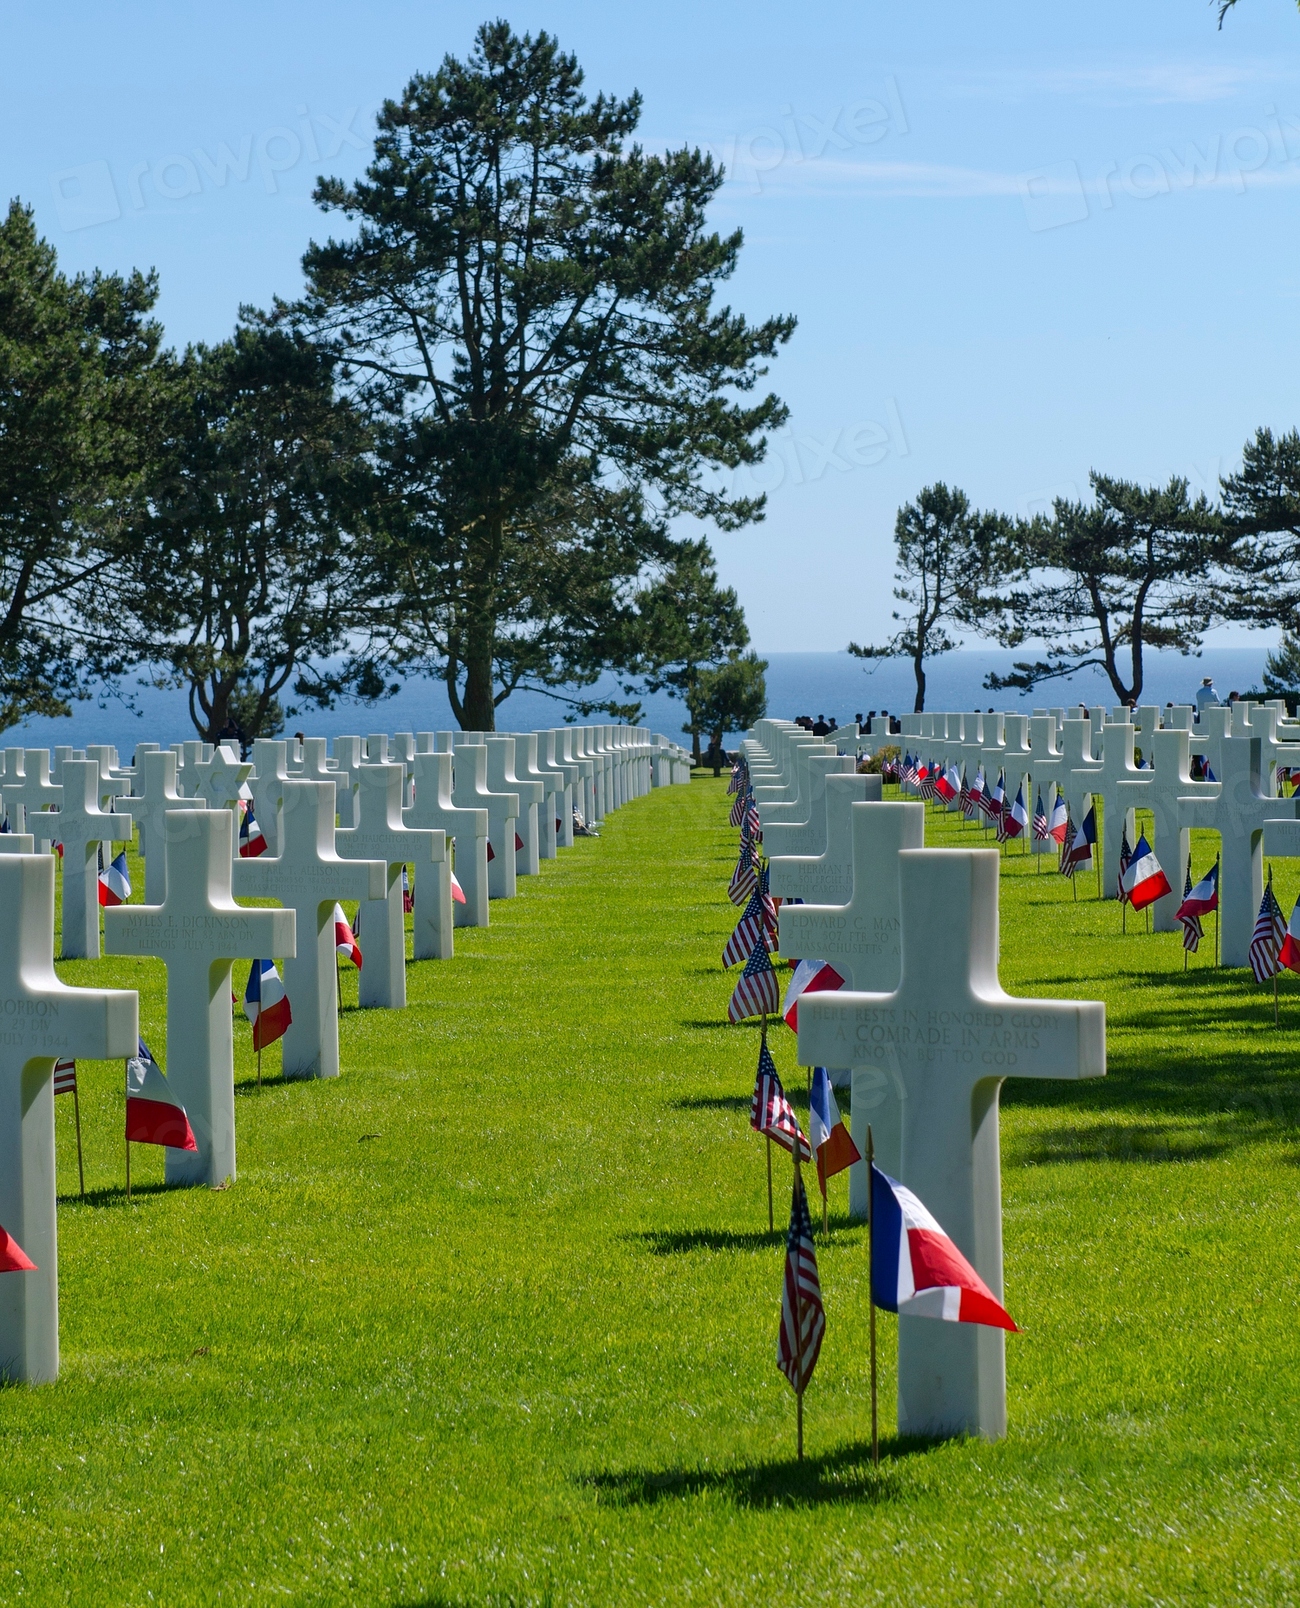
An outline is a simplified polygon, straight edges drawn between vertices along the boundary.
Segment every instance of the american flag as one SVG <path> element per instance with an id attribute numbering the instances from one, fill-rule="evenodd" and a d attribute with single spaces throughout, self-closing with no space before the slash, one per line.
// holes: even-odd
<path id="1" fill-rule="evenodd" d="M 729 795 L 739 792 L 741 787 L 741 762 L 739 759 L 731 768 L 727 791 Z"/>
<path id="2" fill-rule="evenodd" d="M 1286 922 L 1273 890 L 1271 868 L 1270 875 L 1257 918 L 1248 952 L 1250 965 L 1256 981 L 1263 982 L 1275 976 L 1280 969 L 1279 955 L 1286 929 Z"/>
<path id="3" fill-rule="evenodd" d="M 1040 841 L 1046 841 L 1049 835 L 1048 816 L 1044 804 L 1041 787 L 1038 792 L 1032 824 L 1033 839 Z"/>
<path id="4" fill-rule="evenodd" d="M 774 945 L 776 930 L 776 911 L 770 897 L 760 885 L 754 891 L 723 951 L 722 962 L 724 970 L 749 958 L 759 937 L 766 937 L 770 948 Z"/>
<path id="5" fill-rule="evenodd" d="M 965 813 L 968 819 L 972 819 L 981 811 L 983 796 L 985 789 L 985 780 L 982 765 L 977 767 L 977 774 L 970 787 Z"/>
<path id="6" fill-rule="evenodd" d="M 1067 835 L 1064 842 L 1060 871 L 1067 876 L 1072 878 L 1080 867 L 1091 866 L 1096 838 L 1096 823 L 1095 808 L 1090 795 L 1088 809 L 1082 825 L 1071 834 L 1072 822 L 1067 819 Z"/>
<path id="7" fill-rule="evenodd" d="M 900 780 L 903 785 L 912 785 L 916 784 L 918 769 L 917 764 L 909 750 L 904 757 L 900 774 Z"/>
<path id="8" fill-rule="evenodd" d="M 923 799 L 929 801 L 936 797 L 939 769 L 935 761 L 931 759 L 921 772 L 919 790 Z"/>
<path id="9" fill-rule="evenodd" d="M 1193 914 L 1186 916 L 1179 916 L 1183 926 L 1183 947 L 1190 953 L 1196 953 L 1204 933 L 1199 914 Z M 1193 886 L 1191 871 L 1191 858 L 1190 853 L 1186 869 L 1185 884 L 1182 897 L 1184 902 L 1192 892 Z"/>
<path id="10" fill-rule="evenodd" d="M 801 1160 L 812 1160 L 811 1143 L 803 1133 L 787 1097 L 764 1036 L 760 1048 L 756 1080 L 751 1106 L 751 1127 L 757 1132 L 768 1136 L 791 1153 L 797 1143 Z"/>
<path id="11" fill-rule="evenodd" d="M 742 842 L 741 849 L 728 891 L 729 898 L 733 904 L 743 907 L 747 902 L 758 884 L 757 858 L 752 843 Z"/>
<path id="12" fill-rule="evenodd" d="M 959 808 L 963 815 L 969 815 L 970 789 L 968 782 L 965 764 L 963 764 L 958 802 Z"/>
<path id="13" fill-rule="evenodd" d="M 802 1394 L 815 1370 L 825 1329 L 825 1318 L 806 1194 L 800 1175 L 796 1172 L 793 1186 L 791 1215 L 784 1275 L 781 1321 L 777 1347 L 777 1363 L 798 1396 Z"/>
<path id="14" fill-rule="evenodd" d="M 729 814 L 729 824 L 735 828 L 740 826 L 744 818 L 748 795 L 747 791 L 738 791 Z"/>
<path id="15" fill-rule="evenodd" d="M 1124 877 L 1132 861 L 1132 850 L 1127 837 L 1127 822 L 1122 829 L 1122 838 L 1119 858 L 1117 896 L 1122 904 L 1128 902 L 1129 896 L 1124 887 Z M 1188 883 L 1185 893 L 1190 890 L 1190 862 L 1189 860 Z"/>
<path id="16" fill-rule="evenodd" d="M 756 1016 L 779 1014 L 780 994 L 776 973 L 772 963 L 766 935 L 761 932 L 754 944 L 749 957 L 733 992 L 728 1009 L 728 1016 L 731 1023 L 735 1024 Z"/>
<path id="17" fill-rule="evenodd" d="M 743 829 L 745 837 L 756 843 L 761 843 L 763 838 L 760 816 L 757 806 L 751 798 L 746 811 Z"/>
<path id="18" fill-rule="evenodd" d="M 76 1060 L 62 1059 L 55 1062 L 53 1077 L 53 1092 L 56 1097 L 63 1094 L 77 1092 Z"/>
<path id="19" fill-rule="evenodd" d="M 997 782 L 986 794 L 984 806 L 987 815 L 999 829 L 999 841 L 1005 840 L 1002 824 L 1002 819 L 1006 805 L 1005 794 L 1006 790 L 1005 773 L 1000 770 Z"/>

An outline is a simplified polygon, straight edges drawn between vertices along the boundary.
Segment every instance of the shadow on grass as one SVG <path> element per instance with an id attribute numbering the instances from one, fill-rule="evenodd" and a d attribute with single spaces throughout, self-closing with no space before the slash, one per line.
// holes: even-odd
<path id="1" fill-rule="evenodd" d="M 1010 1161 L 1047 1163 L 1073 1160 L 1190 1161 L 1223 1157 L 1239 1147 L 1295 1137 L 1300 1124 L 1300 998 L 1282 996 L 1280 1029 L 1274 1027 L 1272 991 L 1255 985 L 1249 972 L 1204 966 L 1151 973 L 1125 967 L 1100 979 L 1113 1003 L 1108 1013 L 1108 1072 L 1106 1078 L 1079 1083 L 1013 1079 L 1003 1086 L 1003 1105 L 1044 1110 L 1070 1108 L 1078 1117 L 1040 1134 L 1030 1134 L 1007 1148 Z M 1059 974 L 1041 978 L 1042 990 L 1088 997 L 1092 978 Z"/>
<path id="2" fill-rule="evenodd" d="M 752 1231 L 697 1229 L 643 1231 L 629 1237 L 657 1256 L 680 1255 L 702 1250 L 751 1252 L 774 1246 L 784 1246 L 787 1231 L 783 1225 L 771 1231 Z"/>
<path id="3" fill-rule="evenodd" d="M 125 1183 L 112 1185 L 87 1190 L 84 1198 L 77 1189 L 60 1192 L 57 1198 L 60 1205 L 84 1205 L 98 1208 L 130 1204 L 140 1197 L 159 1196 L 174 1193 L 177 1188 L 202 1187 L 170 1184 L 163 1182 L 133 1183 L 129 1202 L 126 1194 Z"/>
<path id="4" fill-rule="evenodd" d="M 687 1097 L 669 1102 L 670 1108 L 678 1110 L 712 1110 L 749 1111 L 752 1105 L 752 1094 L 743 1095 Z"/>
<path id="5" fill-rule="evenodd" d="M 873 1467 L 869 1441 L 855 1442 L 818 1456 L 762 1462 L 715 1470 L 628 1470 L 583 1476 L 579 1482 L 595 1490 L 599 1503 L 613 1507 L 640 1507 L 706 1493 L 718 1495 L 741 1507 L 760 1508 L 838 1504 L 872 1505 L 905 1499 L 910 1485 L 904 1479 L 903 1458 L 931 1451 L 942 1442 L 892 1438 L 880 1441 L 881 1466 Z"/>

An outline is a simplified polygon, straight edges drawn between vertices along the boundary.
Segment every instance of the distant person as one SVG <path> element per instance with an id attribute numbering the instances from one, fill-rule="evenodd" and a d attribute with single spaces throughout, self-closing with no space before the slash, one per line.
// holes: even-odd
<path id="1" fill-rule="evenodd" d="M 1235 690 L 1231 690 L 1228 696 L 1228 704 L 1234 704 L 1240 701 L 1239 693 Z"/>
<path id="2" fill-rule="evenodd" d="M 811 727 L 812 735 L 819 737 L 824 737 L 828 735 L 832 729 L 825 719 L 824 715 L 819 714 L 816 721 Z"/>
<path id="3" fill-rule="evenodd" d="M 1203 680 L 1195 695 L 1195 700 L 1198 719 L 1203 711 L 1208 707 L 1221 705 L 1221 700 L 1214 687 L 1212 677 L 1206 676 Z"/>

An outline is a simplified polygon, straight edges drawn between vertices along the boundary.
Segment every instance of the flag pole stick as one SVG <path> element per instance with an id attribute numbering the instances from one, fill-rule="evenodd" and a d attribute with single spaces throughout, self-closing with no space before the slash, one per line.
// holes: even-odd
<path id="1" fill-rule="evenodd" d="M 1277 972 L 1275 971 L 1272 978 L 1275 1010 L 1275 1027 L 1279 1025 L 1278 1002 L 1278 995 Z"/>
<path id="2" fill-rule="evenodd" d="M 1219 966 L 1220 946 L 1220 924 L 1219 907 L 1216 902 L 1215 917 L 1215 966 Z M 1219 886 L 1219 878 L 1217 874 L 1220 862 L 1220 857 L 1216 855 L 1216 897 Z"/>
<path id="3" fill-rule="evenodd" d="M 879 1459 L 877 1396 L 877 1362 L 876 1329 L 873 1275 L 874 1243 L 874 1214 L 871 1208 L 874 1149 L 872 1129 L 869 1123 L 867 1133 L 868 1194 L 868 1274 L 872 1445 L 873 1466 L 878 1467 Z"/>
<path id="4" fill-rule="evenodd" d="M 802 1333 L 802 1324 L 799 1291 L 799 1274 L 796 1266 L 793 1280 L 796 1363 L 799 1381 L 797 1396 L 797 1459 L 802 1463 L 804 1446 L 803 1405 L 804 1387 Z M 799 1158 L 799 1147 L 797 1138 L 792 1148 L 792 1155 L 796 1190 L 800 1183 Z"/>
<path id="5" fill-rule="evenodd" d="M 766 1142 L 767 1189 L 769 1213 L 769 1233 L 774 1232 L 772 1169 L 771 1136 L 769 1132 L 765 1134 Z M 767 1014 L 764 1012 L 762 1020 L 762 1044 L 766 1044 L 767 1022 Z"/>
<path id="6" fill-rule="evenodd" d="M 262 1050 L 259 1042 L 257 1050 L 257 1085 L 260 1091 L 262 1087 Z"/>
<path id="7" fill-rule="evenodd" d="M 128 1137 L 125 1141 L 126 1169 L 126 1197 L 129 1203 L 131 1197 L 130 1166 L 130 1141 Z"/>
<path id="8" fill-rule="evenodd" d="M 75 1079 L 73 1084 L 74 1102 L 74 1111 L 78 1152 L 79 1181 L 81 1198 L 85 1200 L 84 1170 L 83 1159 L 82 1138 L 79 1111 L 79 1093 Z"/>

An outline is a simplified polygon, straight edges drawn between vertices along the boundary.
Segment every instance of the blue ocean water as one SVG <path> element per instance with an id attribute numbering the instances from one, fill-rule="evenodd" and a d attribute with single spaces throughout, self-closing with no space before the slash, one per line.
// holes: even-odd
<path id="1" fill-rule="evenodd" d="M 860 661 L 841 651 L 767 654 L 768 714 L 783 718 L 824 714 L 842 723 L 870 710 L 911 711 L 914 700 L 914 679 L 906 661 Z M 84 746 L 89 742 L 113 743 L 125 757 L 141 739 L 167 744 L 194 736 L 183 693 L 130 686 L 137 710 L 110 695 L 76 705 L 70 719 L 35 719 L 0 735 L 0 746 Z M 1006 672 L 1016 655 L 1009 652 L 961 650 L 934 660 L 927 669 L 927 707 L 946 710 L 994 707 L 1016 709 L 1081 702 L 1111 704 L 1114 699 L 1104 674 L 1096 668 L 1042 687 L 1029 696 L 987 692 L 982 681 L 991 670 Z M 393 697 L 375 705 L 346 704 L 326 713 L 305 713 L 289 722 L 289 729 L 327 736 L 374 732 L 445 730 L 455 725 L 442 683 L 414 677 Z M 1190 702 L 1203 675 L 1213 675 L 1220 694 L 1260 686 L 1269 642 L 1262 640 L 1257 648 L 1207 649 L 1199 659 L 1172 653 L 1148 653 L 1142 702 Z M 564 724 L 566 705 L 542 694 L 518 692 L 498 707 L 498 728 L 527 730 Z M 646 697 L 644 723 L 653 730 L 680 739 L 685 712 L 680 701 L 661 694 Z M 617 680 L 610 675 L 594 689 L 595 695 L 625 699 Z"/>

